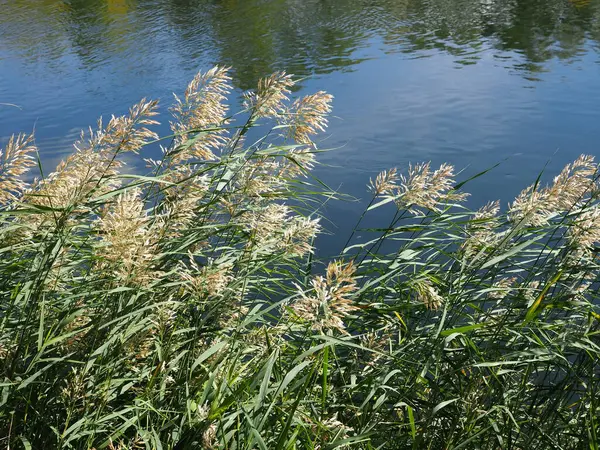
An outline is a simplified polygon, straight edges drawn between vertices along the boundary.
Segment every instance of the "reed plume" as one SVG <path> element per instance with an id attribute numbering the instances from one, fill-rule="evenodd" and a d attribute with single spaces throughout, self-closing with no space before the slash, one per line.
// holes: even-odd
<path id="1" fill-rule="evenodd" d="M 581 252 L 582 257 L 584 253 L 588 258 L 592 258 L 592 251 L 595 245 L 600 242 L 600 206 L 595 205 L 583 210 L 574 220 L 572 225 L 568 230 L 567 237 L 570 243 L 573 247 Z"/>
<path id="2" fill-rule="evenodd" d="M 316 163 L 315 134 L 326 127 L 332 97 L 322 92 L 291 101 L 292 77 L 282 71 L 260 81 L 256 91 L 245 95 L 245 109 L 228 118 L 229 77 L 224 67 L 197 74 L 172 110 L 174 138 L 167 135 L 161 161 L 148 160 L 150 174 L 124 174 L 123 154 L 133 158 L 158 137 L 149 128 L 155 123 L 156 103 L 144 101 L 80 138 L 73 153 L 49 176 L 28 187 L 23 179 L 33 164 L 33 138 L 14 135 L 2 155 L 0 185 L 0 440 L 6 448 L 307 448 L 405 448 L 593 448 L 598 434 L 600 371 L 597 246 L 600 241 L 600 215 L 596 164 L 585 155 L 566 167 L 547 188 L 528 187 L 504 213 L 496 201 L 472 212 L 456 188 L 454 168 L 444 163 L 435 171 L 429 162 L 410 166 L 404 175 L 391 168 L 370 181 L 372 197 L 341 257 L 328 258 L 331 247 L 318 248 L 326 204 L 338 196 L 308 173 Z M 259 139 L 244 139 L 262 126 L 273 126 Z M 391 219 L 379 224 L 374 221 L 389 213 Z"/>
<path id="3" fill-rule="evenodd" d="M 257 90 L 249 92 L 244 95 L 245 100 L 244 105 L 246 109 L 251 110 L 255 118 L 264 118 L 275 117 L 281 114 L 285 111 L 285 104 L 289 99 L 290 90 L 295 84 L 292 76 L 283 72 L 277 72 L 266 78 L 259 79 Z"/>
<path id="4" fill-rule="evenodd" d="M 382 195 L 394 200 L 398 208 L 407 210 L 417 216 L 421 216 L 425 213 L 420 209 L 441 212 L 441 207 L 452 202 L 464 201 L 469 194 L 456 191 L 454 187 L 454 167 L 443 163 L 438 170 L 432 171 L 430 163 L 409 164 L 408 175 L 401 174 L 398 181 L 396 168 L 381 172 L 374 181 L 370 179 L 369 188 L 375 195 Z"/>
<path id="5" fill-rule="evenodd" d="M 306 291 L 297 285 L 299 299 L 293 302 L 289 307 L 294 317 L 310 325 L 312 329 L 321 332 L 333 330 L 343 334 L 347 333 L 344 319 L 359 308 L 353 302 L 352 295 L 357 289 L 357 283 L 354 277 L 355 267 L 352 262 L 346 263 L 339 261 L 334 261 L 328 265 L 325 277 L 317 276 L 311 280 L 311 290 Z"/>
<path id="6" fill-rule="evenodd" d="M 424 305 L 429 309 L 436 310 L 443 305 L 445 301 L 443 296 L 439 293 L 437 288 L 433 285 L 431 281 L 426 279 L 421 280 L 415 280 L 412 286 L 416 295 L 416 300 Z"/>
<path id="7" fill-rule="evenodd" d="M 19 199 L 22 193 L 27 189 L 28 185 L 22 177 L 35 165 L 35 161 L 32 155 L 37 149 L 34 144 L 34 135 L 17 134 L 10 137 L 4 151 L 0 150 L 0 206 Z"/>
<path id="8" fill-rule="evenodd" d="M 331 104 L 333 96 L 323 91 L 322 91 L 302 97 L 294 102 L 279 120 L 288 128 L 288 137 L 299 144 L 314 145 L 311 136 L 319 132 L 325 131 L 328 123 L 327 117 L 332 109 Z"/>
<path id="9" fill-rule="evenodd" d="M 171 122 L 171 130 L 176 134 L 173 149 L 168 155 L 176 162 L 186 161 L 190 159 L 205 160 L 215 159 L 214 151 L 222 146 L 226 140 L 224 136 L 225 131 L 222 127 L 225 123 L 229 105 L 225 103 L 227 94 L 232 90 L 230 83 L 231 79 L 228 74 L 228 68 L 216 66 L 205 73 L 199 72 L 189 84 L 182 99 L 175 95 L 175 105 L 170 109 L 175 120 Z"/>
<path id="10" fill-rule="evenodd" d="M 319 219 L 312 219 L 292 214 L 292 210 L 286 205 L 272 203 L 263 208 L 248 213 L 243 217 L 245 228 L 251 235 L 257 249 L 261 252 L 276 250 L 290 255 L 297 256 L 312 252 L 312 241 L 320 230 Z"/>
<path id="11" fill-rule="evenodd" d="M 511 221 L 529 226 L 542 226 L 548 223 L 549 219 L 559 213 L 564 212 L 576 207 L 596 190 L 595 179 L 598 169 L 593 157 L 586 155 L 581 155 L 578 159 L 564 168 L 559 175 L 554 178 L 552 185 L 539 189 L 536 185 L 532 185 L 522 191 L 509 208 L 509 217 Z"/>
<path id="12" fill-rule="evenodd" d="M 108 272 L 117 278 L 119 282 L 141 284 L 149 281 L 152 277 L 151 268 L 155 254 L 156 245 L 155 241 L 155 232 L 145 211 L 140 190 L 132 189 L 118 196 L 114 204 L 106 208 L 99 220 L 98 229 L 102 242 L 98 250 L 98 257 L 102 270 Z"/>
<path id="13" fill-rule="evenodd" d="M 465 252 L 465 256 L 468 258 L 475 256 L 480 252 L 494 247 L 501 240 L 501 234 L 497 232 L 500 224 L 498 216 L 500 209 L 500 201 L 490 202 L 480 209 L 473 215 L 473 219 L 469 224 L 467 228 L 467 237 L 462 246 Z"/>
<path id="14" fill-rule="evenodd" d="M 96 131 L 90 128 L 87 136 L 82 130 L 80 138 L 74 145 L 75 152 L 58 165 L 57 169 L 46 178 L 35 182 L 25 197 L 29 203 L 55 209 L 62 209 L 77 205 L 86 199 L 93 193 L 100 195 L 118 187 L 118 182 L 115 178 L 124 164 L 118 157 L 125 152 L 136 153 L 149 142 L 158 138 L 157 134 L 147 127 L 159 123 L 152 118 L 157 115 L 158 102 L 143 100 L 131 108 L 128 115 L 118 117 L 112 116 L 107 125 L 103 126 L 102 118 L 98 122 Z"/>
<path id="15" fill-rule="evenodd" d="M 370 178 L 369 188 L 372 193 L 377 196 L 380 195 L 391 195 L 399 188 L 397 183 L 398 179 L 397 173 L 397 169 L 393 168 L 385 172 L 385 170 L 380 172 L 374 180 Z"/>

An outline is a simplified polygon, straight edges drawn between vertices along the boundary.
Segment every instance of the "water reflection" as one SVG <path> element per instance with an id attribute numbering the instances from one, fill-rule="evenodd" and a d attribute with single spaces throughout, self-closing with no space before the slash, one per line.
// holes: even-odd
<path id="1" fill-rule="evenodd" d="M 71 55 L 88 71 L 108 62 L 125 58 L 131 66 L 148 64 L 148 52 L 158 51 L 169 62 L 195 61 L 203 57 L 232 66 L 239 88 L 249 88 L 262 75 L 276 68 L 282 68 L 303 75 L 349 69 L 371 55 L 356 51 L 378 45 L 385 52 L 406 54 L 410 58 L 431 56 L 441 51 L 451 55 L 457 65 L 477 64 L 483 52 L 492 51 L 500 65 L 532 79 L 546 69 L 551 59 L 574 60 L 591 47 L 597 48 L 600 35 L 599 2 L 584 0 L 351 0 L 234 0 L 212 1 L 176 0 L 7 0 L 1 3 L 0 28 L 1 58 L 16 57 L 35 65 L 46 64 L 49 69 L 61 70 L 55 64 Z"/>

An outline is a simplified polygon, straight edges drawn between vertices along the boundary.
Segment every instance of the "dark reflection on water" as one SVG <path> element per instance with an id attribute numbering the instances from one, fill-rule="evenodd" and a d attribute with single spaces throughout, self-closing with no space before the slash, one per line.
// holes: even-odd
<path id="1" fill-rule="evenodd" d="M 0 103 L 16 103 L 21 109 L 0 105 L 0 140 L 5 141 L 10 133 L 35 127 L 44 162 L 51 165 L 71 151 L 69 143 L 78 129 L 93 123 L 100 114 L 120 113 L 144 95 L 170 102 L 170 92 L 179 91 L 198 69 L 206 69 L 216 63 L 231 66 L 236 88 L 250 89 L 260 77 L 280 68 L 307 78 L 301 89 L 324 89 L 336 95 L 335 112 L 339 119 L 332 120 L 329 137 L 322 145 L 341 148 L 324 156 L 319 175 L 332 185 L 362 197 L 366 181 L 379 170 L 420 160 L 447 161 L 466 169 L 465 177 L 506 159 L 499 169 L 472 184 L 474 204 L 492 197 L 507 200 L 532 179 L 548 160 L 551 173 L 582 152 L 595 154 L 599 132 L 600 69 L 597 49 L 600 41 L 600 0 L 234 0 L 214 1 L 170 0 L 0 0 Z M 338 203 L 328 211 L 338 217 L 355 215 L 362 205 Z"/>
<path id="2" fill-rule="evenodd" d="M 14 58 L 24 63 L 64 72 L 74 67 L 59 67 L 71 56 L 78 60 L 70 62 L 81 70 L 93 70 L 107 63 L 133 65 L 178 62 L 185 68 L 198 65 L 198 61 L 217 61 L 233 66 L 238 86 L 245 89 L 253 86 L 257 78 L 275 68 L 283 67 L 298 74 L 327 73 L 353 67 L 368 57 L 355 54 L 357 50 L 375 46 L 386 53 L 402 53 L 414 58 L 434 56 L 441 51 L 451 55 L 457 65 L 476 64 L 486 52 L 501 61 L 500 65 L 530 78 L 549 69 L 548 62 L 554 58 L 571 61 L 597 45 L 600 36 L 599 7 L 595 1 L 577 0 L 305 0 L 187 1 L 181 0 L 5 0 L 0 18 L 3 59 Z"/>

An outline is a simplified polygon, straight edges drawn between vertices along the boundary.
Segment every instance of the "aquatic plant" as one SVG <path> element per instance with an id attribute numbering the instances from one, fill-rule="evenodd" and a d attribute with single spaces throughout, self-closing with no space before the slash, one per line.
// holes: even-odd
<path id="1" fill-rule="evenodd" d="M 81 135 L 74 152 L 52 173 L 32 180 L 25 174 L 35 166 L 37 152 L 33 136 L 15 135 L 2 153 L 0 175 L 0 445 L 7 448 L 148 449 L 225 448 L 229 449 L 422 448 L 597 448 L 599 426 L 600 336 L 597 245 L 600 238 L 598 167 L 591 156 L 581 156 L 544 188 L 539 182 L 524 190 L 505 211 L 494 201 L 474 212 L 465 207 L 464 184 L 455 182 L 454 168 L 446 164 L 434 170 L 429 162 L 383 172 L 370 183 L 372 197 L 364 215 L 388 209 L 392 220 L 376 229 L 363 229 L 361 219 L 338 258 L 321 262 L 315 255 L 315 238 L 324 227 L 319 217 L 320 203 L 338 195 L 310 175 L 316 152 L 315 135 L 326 128 L 332 97 L 323 92 L 291 100 L 292 77 L 282 72 L 260 81 L 257 91 L 246 93 L 243 110 L 230 116 L 226 98 L 232 90 L 226 67 L 198 74 L 172 108 L 171 136 L 160 137 L 150 128 L 157 124 L 157 102 L 143 100 L 124 115 Z M 140 176 L 124 170 L 125 162 L 149 145 L 161 145 L 161 160 L 145 159 L 149 173 Z M 247 143 L 249 129 L 266 126 L 263 138 Z"/>

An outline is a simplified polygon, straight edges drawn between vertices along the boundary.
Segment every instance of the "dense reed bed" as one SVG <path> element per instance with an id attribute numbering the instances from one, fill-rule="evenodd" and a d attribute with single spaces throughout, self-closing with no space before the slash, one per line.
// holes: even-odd
<path id="1" fill-rule="evenodd" d="M 172 135 L 159 138 L 151 129 L 157 122 L 156 102 L 143 100 L 122 117 L 114 117 L 81 135 L 73 153 L 53 171 L 26 183 L 38 163 L 33 136 L 15 135 L 2 151 L 0 175 L 0 448 L 145 449 L 261 449 L 399 448 L 462 449 L 598 448 L 600 368 L 597 243 L 600 239 L 598 165 L 586 155 L 569 164 L 547 187 L 535 182 L 504 209 L 496 201 L 470 212 L 463 203 L 466 196 L 450 165 L 417 164 L 398 172 L 393 168 L 376 176 L 365 190 L 372 198 L 364 215 L 389 211 L 389 221 L 374 229 L 354 228 L 365 240 L 351 236 L 340 258 L 319 262 L 314 256 L 314 239 L 326 223 L 319 220 L 320 206 L 337 195 L 311 176 L 317 150 L 313 137 L 326 127 L 332 98 L 323 92 L 291 100 L 292 77 L 279 72 L 261 81 L 255 91 L 246 94 L 243 111 L 230 116 L 226 100 L 232 89 L 226 69 L 218 67 L 196 76 L 170 109 Z M 146 159 L 147 175 L 134 175 L 123 166 L 134 157 L 143 158 L 145 145 L 161 143 L 162 159 Z M 250 129 L 264 130 L 262 139 L 250 141 Z"/>

